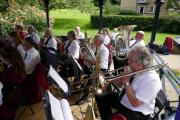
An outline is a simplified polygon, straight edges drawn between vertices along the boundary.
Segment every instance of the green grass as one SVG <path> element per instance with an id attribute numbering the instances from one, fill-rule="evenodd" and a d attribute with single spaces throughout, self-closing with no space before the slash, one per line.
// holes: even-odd
<path id="1" fill-rule="evenodd" d="M 93 36 L 98 32 L 98 29 L 92 29 L 90 23 L 90 14 L 82 13 L 80 11 L 76 10 L 61 9 L 63 10 L 54 10 L 50 12 L 50 16 L 53 17 L 54 21 L 53 29 L 53 33 L 56 35 L 62 35 L 67 33 L 68 31 L 73 30 L 74 30 L 75 26 L 79 26 L 81 27 L 81 31 L 85 31 L 86 30 L 88 34 L 88 36 L 92 37 Z M 156 39 L 155 43 L 162 44 L 167 36 L 169 36 L 174 37 L 178 35 L 173 34 L 161 33 L 157 33 L 156 35 Z M 145 40 L 146 44 L 149 43 L 151 36 L 151 32 L 145 31 Z M 132 32 L 131 37 L 133 37 L 134 36 L 136 32 Z"/>

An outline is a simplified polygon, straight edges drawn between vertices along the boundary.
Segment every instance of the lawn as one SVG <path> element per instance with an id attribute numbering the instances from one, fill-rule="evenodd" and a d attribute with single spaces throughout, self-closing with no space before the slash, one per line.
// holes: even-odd
<path id="1" fill-rule="evenodd" d="M 50 12 L 50 16 L 54 19 L 53 31 L 55 35 L 62 35 L 67 33 L 68 31 L 73 30 L 74 30 L 75 26 L 79 26 L 81 27 L 81 31 L 85 31 L 86 30 L 88 34 L 88 36 L 92 37 L 94 35 L 98 32 L 98 29 L 92 29 L 90 23 L 90 14 L 82 13 L 80 11 L 76 10 L 61 9 L 63 10 L 54 10 Z M 164 42 L 165 37 L 169 36 L 174 37 L 178 35 L 173 34 L 161 33 L 157 33 L 156 36 L 156 43 L 161 44 Z M 145 31 L 145 40 L 146 44 L 149 43 L 151 36 L 151 32 Z M 131 37 L 133 37 L 134 36 L 136 32 L 132 32 Z"/>

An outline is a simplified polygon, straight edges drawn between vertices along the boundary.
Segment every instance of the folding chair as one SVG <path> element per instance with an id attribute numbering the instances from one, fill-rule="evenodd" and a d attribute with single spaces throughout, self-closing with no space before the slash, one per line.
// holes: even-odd
<path id="1" fill-rule="evenodd" d="M 160 120 L 158 118 L 160 113 L 165 107 L 168 101 L 166 96 L 163 90 L 160 90 L 157 95 L 155 105 L 155 109 L 153 114 L 151 114 L 148 120 Z"/>

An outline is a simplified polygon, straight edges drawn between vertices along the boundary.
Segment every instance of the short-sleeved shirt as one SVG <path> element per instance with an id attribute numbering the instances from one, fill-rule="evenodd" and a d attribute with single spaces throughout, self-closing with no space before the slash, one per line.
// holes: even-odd
<path id="1" fill-rule="evenodd" d="M 144 103 L 142 104 L 137 107 L 133 107 L 130 102 L 126 94 L 125 94 L 120 102 L 120 103 L 126 107 L 131 110 L 140 112 L 144 114 L 145 115 L 152 114 L 154 111 L 155 103 L 155 99 L 157 95 L 157 94 L 161 88 L 161 84 L 159 76 L 155 71 L 148 71 L 143 73 L 137 74 L 136 74 L 131 85 L 135 93 L 136 98 Z"/>
<path id="2" fill-rule="evenodd" d="M 103 69 L 108 69 L 108 65 L 109 55 L 109 51 L 107 47 L 103 44 L 102 44 L 99 49 L 100 59 L 100 68 Z M 93 48 L 94 54 L 96 52 L 96 48 Z"/>
<path id="3" fill-rule="evenodd" d="M 46 43 L 47 42 L 46 46 L 50 48 L 54 48 L 54 50 L 57 50 L 57 42 L 55 38 L 53 37 L 52 36 L 49 40 L 47 39 L 43 42 Z"/>
<path id="4" fill-rule="evenodd" d="M 68 56 L 70 57 L 72 55 L 74 58 L 79 59 L 80 47 L 78 40 L 73 40 L 70 44 L 68 48 Z M 71 52 L 71 55 L 70 54 Z"/>

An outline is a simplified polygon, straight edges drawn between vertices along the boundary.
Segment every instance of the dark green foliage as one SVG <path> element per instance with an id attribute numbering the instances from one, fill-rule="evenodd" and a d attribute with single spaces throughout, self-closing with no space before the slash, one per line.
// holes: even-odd
<path id="1" fill-rule="evenodd" d="M 131 10 L 120 10 L 118 13 L 118 15 L 138 15 L 140 14 L 136 12 Z"/>
<path id="2" fill-rule="evenodd" d="M 155 18 L 148 16 L 130 16 L 122 15 L 124 16 L 116 15 L 103 15 L 103 27 L 107 27 L 112 28 L 117 27 L 123 25 L 132 25 L 134 24 L 138 26 L 134 29 L 137 30 L 142 30 L 151 31 L 152 29 L 153 19 Z M 180 33 L 180 27 L 177 26 L 180 26 L 180 17 L 161 17 L 159 21 L 159 29 L 158 27 L 159 32 L 171 33 L 178 34 Z M 92 15 L 91 18 L 91 24 L 93 28 L 97 28 L 98 26 L 98 21 L 99 17 L 96 15 Z"/>

